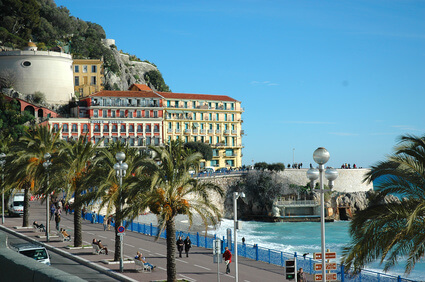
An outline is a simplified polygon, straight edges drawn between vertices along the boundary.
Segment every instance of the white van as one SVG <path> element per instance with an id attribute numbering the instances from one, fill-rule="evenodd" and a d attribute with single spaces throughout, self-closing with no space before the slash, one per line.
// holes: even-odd
<path id="1" fill-rule="evenodd" d="M 10 216 L 15 215 L 22 215 L 24 211 L 24 194 L 22 193 L 17 193 L 15 194 L 10 196 L 9 201 L 8 207 L 9 213 Z"/>
<path id="2" fill-rule="evenodd" d="M 18 243 L 20 244 L 16 244 L 12 245 L 12 249 L 13 247 L 17 252 L 26 256 L 32 258 L 41 263 L 43 263 L 47 265 L 51 265 L 50 258 L 50 257 L 45 247 L 36 244 L 30 243 Z"/>

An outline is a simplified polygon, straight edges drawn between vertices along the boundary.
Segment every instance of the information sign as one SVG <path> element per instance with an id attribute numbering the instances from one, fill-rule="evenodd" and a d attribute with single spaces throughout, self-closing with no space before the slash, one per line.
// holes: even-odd
<path id="1" fill-rule="evenodd" d="M 117 229 L 117 230 L 119 233 L 123 233 L 125 230 L 124 226 L 119 226 Z"/>
<path id="2" fill-rule="evenodd" d="M 337 270 L 337 263 L 333 262 L 334 263 L 326 263 L 326 270 Z M 314 270 L 317 271 L 321 271 L 322 269 L 322 264 L 320 263 L 314 263 Z"/>
<path id="3" fill-rule="evenodd" d="M 336 281 L 337 279 L 337 274 L 335 273 L 326 273 L 326 281 Z M 314 281 L 322 281 L 322 274 L 315 274 Z"/>
<path id="4" fill-rule="evenodd" d="M 326 252 L 325 255 L 325 259 L 336 259 L 336 252 Z M 314 259 L 318 260 L 322 259 L 322 254 L 320 253 L 314 253 L 313 258 Z"/>

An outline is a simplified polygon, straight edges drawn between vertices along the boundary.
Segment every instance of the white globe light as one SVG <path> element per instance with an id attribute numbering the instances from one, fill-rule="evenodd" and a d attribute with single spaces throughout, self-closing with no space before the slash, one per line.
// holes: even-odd
<path id="1" fill-rule="evenodd" d="M 320 165 L 322 165 L 326 163 L 329 160 L 330 156 L 329 152 L 324 148 L 322 147 L 320 147 L 314 151 L 313 156 L 314 161 Z"/>
<path id="2" fill-rule="evenodd" d="M 333 181 L 338 178 L 338 173 L 336 169 L 332 168 L 328 168 L 325 173 L 325 177 L 330 181 Z"/>
<path id="3" fill-rule="evenodd" d="M 314 168 L 312 168 L 307 171 L 307 178 L 311 181 L 313 181 L 319 178 L 319 170 Z"/>
<path id="4" fill-rule="evenodd" d="M 118 152 L 115 156 L 116 160 L 120 161 L 124 161 L 125 159 L 125 153 L 123 152 Z"/>

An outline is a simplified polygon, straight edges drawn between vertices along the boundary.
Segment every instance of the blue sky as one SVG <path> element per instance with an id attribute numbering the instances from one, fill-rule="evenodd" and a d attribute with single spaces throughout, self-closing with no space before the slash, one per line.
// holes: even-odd
<path id="1" fill-rule="evenodd" d="M 85 0 L 55 0 L 58 6 L 66 6 L 73 16 L 102 25 L 108 38 L 116 39 L 117 48 L 155 63 L 173 92 L 227 95 L 241 101 L 244 108 L 243 164 L 261 161 L 291 163 L 293 158 L 306 166 L 313 162 L 312 151 L 321 146 L 327 148 L 331 155 L 328 165 L 338 167 L 344 162 L 368 168 L 391 153 L 398 137 L 404 134 L 425 135 L 425 1 L 395 0 L 381 0 L 353 1 L 341 0 L 317 1 L 309 0 L 279 1 L 255 0 L 197 1 Z"/>

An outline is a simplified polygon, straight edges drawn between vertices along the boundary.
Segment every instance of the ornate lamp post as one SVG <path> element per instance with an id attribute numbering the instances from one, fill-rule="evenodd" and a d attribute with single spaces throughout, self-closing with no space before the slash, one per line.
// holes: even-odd
<path id="1" fill-rule="evenodd" d="M 119 200 L 120 210 L 122 213 L 122 179 L 126 174 L 126 170 L 128 169 L 128 165 L 124 162 L 125 158 L 126 157 L 124 152 L 118 152 L 115 156 L 115 157 L 118 162 L 114 165 L 114 169 L 116 172 L 116 174 L 119 179 L 119 190 L 120 188 L 119 195 Z M 120 238 L 120 272 L 123 272 L 123 236 L 121 233 Z"/>
<path id="2" fill-rule="evenodd" d="M 243 198 L 246 196 L 245 195 L 242 191 L 241 193 L 237 192 L 233 192 L 234 210 L 234 247 L 235 267 L 235 281 L 237 282 L 238 280 L 238 255 L 237 248 L 238 250 L 237 243 L 237 231 L 239 228 L 239 226 L 237 218 L 237 200 L 239 197 Z"/>
<path id="3" fill-rule="evenodd" d="M 6 155 L 5 153 L 1 153 L 0 156 L 0 164 L 2 171 L 2 187 L 1 185 L 2 193 L 2 223 L 3 225 L 5 221 L 4 216 L 4 166 L 6 162 L 5 157 L 6 159 Z"/>
<path id="4" fill-rule="evenodd" d="M 45 153 L 44 156 L 45 162 L 43 162 L 43 166 L 46 170 L 47 174 L 47 178 L 46 197 L 46 239 L 48 243 L 49 241 L 50 221 L 49 214 L 50 194 L 48 190 L 49 186 L 49 168 L 52 164 L 50 160 L 51 156 L 50 153 Z"/>
<path id="5" fill-rule="evenodd" d="M 307 171 L 307 177 L 311 182 L 310 184 L 313 189 L 314 185 L 314 181 L 319 177 L 320 185 L 320 191 L 321 213 L 321 244 L 322 266 L 322 281 L 326 282 L 326 271 L 325 248 L 325 220 L 324 199 L 324 195 L 325 191 L 324 189 L 323 178 L 324 164 L 329 160 L 330 156 L 329 152 L 323 147 L 320 147 L 314 151 L 313 156 L 314 161 L 319 165 L 319 169 L 312 168 Z M 333 181 L 338 177 L 338 173 L 334 168 L 330 168 L 325 171 L 325 176 L 329 181 L 329 187 L 332 188 L 333 186 Z"/>

